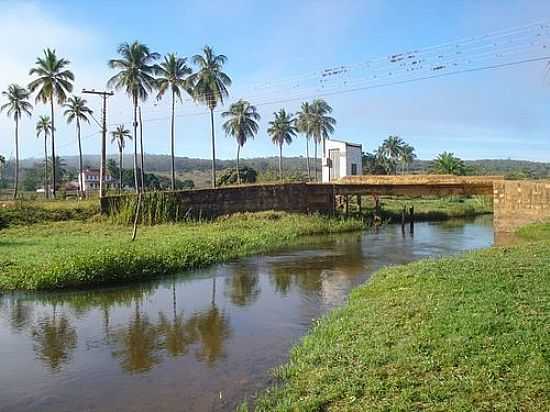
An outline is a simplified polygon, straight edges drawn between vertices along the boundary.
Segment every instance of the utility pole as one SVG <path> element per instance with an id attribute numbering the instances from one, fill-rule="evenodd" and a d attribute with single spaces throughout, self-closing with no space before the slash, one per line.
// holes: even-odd
<path id="1" fill-rule="evenodd" d="M 102 97 L 102 131 L 101 150 L 100 171 L 100 181 L 99 196 L 101 199 L 104 195 L 104 182 L 105 178 L 106 158 L 106 148 L 107 126 L 107 99 L 114 94 L 113 92 L 101 91 L 96 91 L 95 89 L 89 90 L 83 89 L 81 93 L 87 94 L 91 94 L 98 95 Z"/>

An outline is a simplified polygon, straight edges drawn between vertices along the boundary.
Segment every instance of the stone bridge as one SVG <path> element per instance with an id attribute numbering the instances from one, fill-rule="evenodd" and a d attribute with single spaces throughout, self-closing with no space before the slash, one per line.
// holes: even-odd
<path id="1" fill-rule="evenodd" d="M 171 192 L 164 192 L 162 197 L 169 197 L 176 201 L 181 214 L 190 217 L 213 217 L 232 213 L 274 210 L 309 213 L 316 212 L 330 214 L 335 213 L 337 197 L 348 199 L 352 195 L 395 196 L 420 197 L 424 196 L 441 197 L 453 195 L 467 196 L 476 195 L 494 196 L 494 210 L 495 230 L 502 232 L 512 232 L 523 224 L 550 219 L 550 181 L 506 181 L 500 176 L 476 176 L 460 177 L 441 175 L 410 175 L 408 176 L 360 176 L 346 177 L 335 183 L 296 183 L 262 184 L 222 187 L 215 189 L 201 189 Z M 135 195 L 106 196 L 101 201 L 101 211 L 105 214 L 115 213 L 122 198 Z"/>

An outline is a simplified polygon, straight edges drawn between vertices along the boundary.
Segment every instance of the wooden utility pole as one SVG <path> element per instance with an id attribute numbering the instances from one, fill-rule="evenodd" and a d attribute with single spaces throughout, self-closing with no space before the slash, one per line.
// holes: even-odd
<path id="1" fill-rule="evenodd" d="M 102 132 L 101 149 L 100 172 L 100 183 L 99 196 L 101 199 L 104 195 L 104 185 L 106 165 L 106 149 L 107 127 L 107 99 L 114 94 L 113 92 L 101 91 L 96 91 L 95 89 L 89 90 L 83 89 L 81 93 L 98 95 L 102 97 Z"/>

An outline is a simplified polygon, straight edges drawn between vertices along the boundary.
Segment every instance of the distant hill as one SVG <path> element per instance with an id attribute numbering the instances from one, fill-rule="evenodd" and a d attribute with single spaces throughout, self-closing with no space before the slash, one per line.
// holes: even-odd
<path id="1" fill-rule="evenodd" d="M 465 161 L 470 170 L 469 174 L 490 175 L 503 175 L 510 178 L 550 178 L 550 163 L 505 159 L 483 159 L 479 160 Z M 179 178 L 193 180 L 198 188 L 209 185 L 211 160 L 185 157 L 176 157 L 176 167 Z M 269 180 L 276 177 L 278 165 L 278 157 L 259 157 L 255 158 L 242 159 L 241 164 L 256 169 L 261 180 Z M 145 171 L 161 174 L 168 174 L 170 170 L 170 157 L 166 155 L 154 155 L 146 154 L 145 159 Z M 285 157 L 283 161 L 287 176 L 304 176 L 306 171 L 306 158 L 301 157 Z M 409 166 L 409 172 L 418 173 L 429 171 L 432 161 L 424 160 L 416 160 Z M 84 155 L 84 165 L 88 167 L 99 167 L 99 155 Z M 78 165 L 78 156 L 64 156 L 63 160 L 69 169 L 77 170 Z M 235 167 L 235 160 L 218 160 L 217 165 L 219 169 Z M 29 168 L 43 160 L 39 159 L 23 159 L 22 168 Z M 126 167 L 132 167 L 133 159 L 131 154 L 125 154 L 124 163 Z M 115 154 L 108 157 L 118 162 L 118 158 Z M 321 163 L 318 159 L 318 168 Z M 313 158 L 311 164 L 313 168 Z"/>

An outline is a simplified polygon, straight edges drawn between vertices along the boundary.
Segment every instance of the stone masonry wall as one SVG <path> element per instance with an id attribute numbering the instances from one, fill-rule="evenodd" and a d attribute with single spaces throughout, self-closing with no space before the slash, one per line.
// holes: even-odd
<path id="1" fill-rule="evenodd" d="M 496 232 L 512 232 L 518 229 L 519 227 L 527 224 L 550 220 L 550 181 L 535 182 L 533 181 L 494 181 L 494 224 Z"/>

